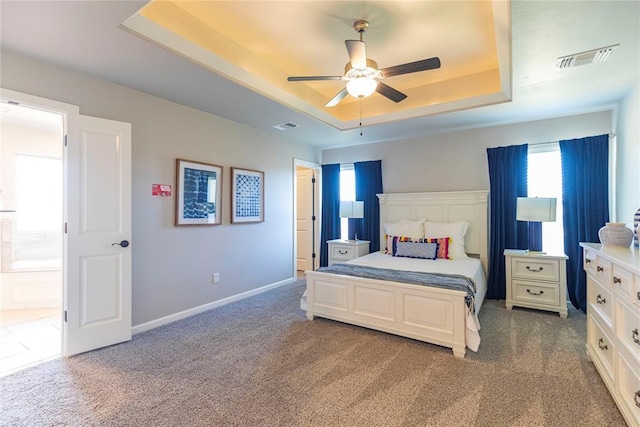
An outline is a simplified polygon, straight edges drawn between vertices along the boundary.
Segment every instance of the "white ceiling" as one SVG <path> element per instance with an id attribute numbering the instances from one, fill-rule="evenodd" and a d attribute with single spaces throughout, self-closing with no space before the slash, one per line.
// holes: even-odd
<path id="1" fill-rule="evenodd" d="M 0 41 L 2 49 L 10 50 L 67 67 L 276 134 L 280 137 L 323 148 L 384 141 L 463 129 L 567 115 L 610 108 L 620 101 L 640 79 L 640 9 L 638 1 L 511 1 L 512 102 L 440 114 L 433 114 L 368 126 L 365 121 L 362 136 L 359 129 L 341 130 L 313 117 L 301 108 L 293 108 L 261 91 L 257 93 L 246 86 L 161 47 L 122 28 L 120 24 L 146 5 L 144 1 L 21 1 L 1 0 L 0 5 Z M 282 23 L 282 43 L 307 43 L 306 36 L 299 28 L 319 28 L 321 20 L 334 23 L 324 44 L 333 46 L 342 57 L 326 59 L 328 63 L 347 61 L 342 39 L 357 38 L 351 27 L 353 20 L 362 18 L 385 23 L 385 31 L 406 34 L 413 26 L 403 27 L 402 15 L 414 2 L 296 2 L 292 11 L 304 7 L 322 12 L 283 16 L 282 7 L 273 7 L 273 16 L 265 16 L 264 7 L 259 15 L 247 13 L 246 30 L 251 33 L 251 19 L 264 19 Z M 607 62 L 557 71 L 554 63 L 558 57 L 616 44 L 621 44 Z M 404 35 L 405 47 L 415 47 L 417 53 L 405 62 L 425 58 L 422 36 L 410 37 Z M 457 26 L 456 16 L 443 14 L 437 18 L 437 27 L 443 30 Z M 368 52 L 383 40 L 371 30 L 365 37 Z M 277 131 L 270 126 L 284 122 L 294 122 L 300 127 L 287 131 Z M 383 67 L 396 64 L 383 62 L 382 57 L 391 53 L 371 54 Z M 316 74 L 339 75 L 341 70 L 334 72 L 322 70 Z M 318 52 L 318 63 L 322 63 L 325 53 Z M 347 16 L 343 16 L 346 4 L 352 10 Z M 340 27 L 344 27 L 344 33 L 335 34 Z M 249 11 L 253 3 L 244 2 Z M 299 75 L 306 75 L 306 70 L 300 70 Z"/>

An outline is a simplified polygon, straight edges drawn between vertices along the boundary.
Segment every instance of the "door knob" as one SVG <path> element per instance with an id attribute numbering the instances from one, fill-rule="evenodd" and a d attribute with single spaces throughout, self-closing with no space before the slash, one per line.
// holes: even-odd
<path id="1" fill-rule="evenodd" d="M 117 243 L 113 243 L 112 246 L 117 245 L 121 246 L 121 247 L 125 248 L 129 246 L 129 242 L 126 240 L 122 240 L 121 242 Z"/>

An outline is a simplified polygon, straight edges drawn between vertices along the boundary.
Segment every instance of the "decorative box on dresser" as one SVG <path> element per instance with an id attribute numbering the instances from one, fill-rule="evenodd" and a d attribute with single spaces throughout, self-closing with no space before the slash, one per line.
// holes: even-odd
<path id="1" fill-rule="evenodd" d="M 583 250 L 583 263 L 587 276 L 587 353 L 594 364 L 628 424 L 632 426 L 640 426 L 640 251 L 627 248 L 590 243 L 581 243 Z"/>
<path id="2" fill-rule="evenodd" d="M 342 240 L 338 239 L 336 240 L 331 240 L 327 241 L 329 258 L 328 265 L 343 262 L 369 254 L 369 246 L 370 242 L 365 240 Z"/>
<path id="3" fill-rule="evenodd" d="M 507 249 L 504 251 L 506 275 L 506 308 L 510 309 L 515 306 L 558 312 L 562 318 L 566 318 L 568 314 L 566 296 L 566 262 L 567 256 L 563 254 L 549 254 L 537 252 L 530 252 L 525 250 Z"/>

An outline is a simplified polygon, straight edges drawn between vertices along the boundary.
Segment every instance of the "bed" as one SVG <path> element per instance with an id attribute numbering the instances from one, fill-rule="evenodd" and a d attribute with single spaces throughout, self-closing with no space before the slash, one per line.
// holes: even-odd
<path id="1" fill-rule="evenodd" d="M 336 265 L 338 273 L 327 271 L 306 271 L 306 292 L 302 303 L 309 321 L 319 317 L 335 320 L 451 348 L 455 357 L 464 358 L 467 348 L 476 351 L 480 342 L 478 316 L 486 290 L 485 273 L 488 267 L 488 246 L 487 239 L 488 217 L 487 205 L 488 191 L 457 191 L 453 192 L 402 193 L 379 194 L 381 238 L 380 251 Z M 384 253 L 390 240 L 384 231 L 394 224 L 415 223 L 426 222 L 439 224 L 468 223 L 463 239 L 463 250 L 468 256 L 431 260 L 397 257 Z M 435 276 L 450 274 L 468 278 L 474 283 L 473 291 L 436 283 Z M 431 286 L 398 281 L 402 271 L 410 271 L 407 277 L 416 276 L 415 271 L 430 272 Z M 369 271 L 373 268 L 383 268 L 385 275 L 381 278 L 363 277 L 351 274 L 351 270 Z"/>

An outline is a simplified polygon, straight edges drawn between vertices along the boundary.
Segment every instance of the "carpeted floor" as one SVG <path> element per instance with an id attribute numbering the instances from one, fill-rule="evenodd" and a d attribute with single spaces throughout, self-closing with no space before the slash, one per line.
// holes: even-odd
<path id="1" fill-rule="evenodd" d="M 0 379 L 0 426 L 437 426 L 625 426 L 624 421 L 585 352 L 585 315 L 572 309 L 565 321 L 556 314 L 523 309 L 506 310 L 498 301 L 486 301 L 480 314 L 482 342 L 478 353 L 468 352 L 465 359 L 455 359 L 449 349 L 327 320 L 307 321 L 298 304 L 305 284 L 301 281 L 135 336 L 132 341 L 63 360 L 55 360 Z"/>

